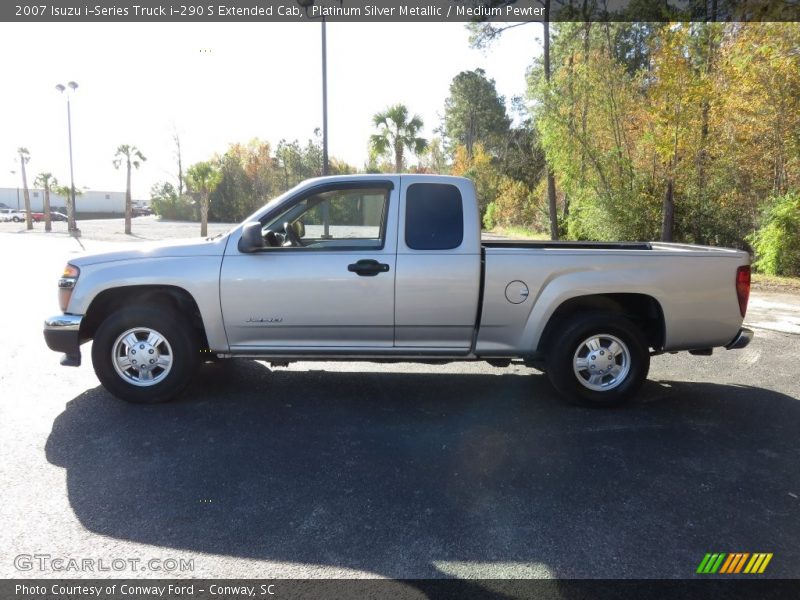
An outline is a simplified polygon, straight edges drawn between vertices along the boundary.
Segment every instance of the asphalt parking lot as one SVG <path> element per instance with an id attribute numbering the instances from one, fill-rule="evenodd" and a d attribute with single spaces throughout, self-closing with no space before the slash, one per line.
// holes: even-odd
<path id="1" fill-rule="evenodd" d="M 99 559 L 193 558 L 193 570 L 168 574 L 181 577 L 626 578 L 690 578 L 706 552 L 774 552 L 764 577 L 800 577 L 800 336 L 780 324 L 762 327 L 749 348 L 697 358 L 685 354 L 657 357 L 639 401 L 623 410 L 599 411 L 563 405 L 538 371 L 515 366 L 499 370 L 480 363 L 438 366 L 304 363 L 273 369 L 255 360 L 203 365 L 190 391 L 179 402 L 158 406 L 132 406 L 116 400 L 98 386 L 84 345 L 84 364 L 78 368 L 62 368 L 40 335 L 42 318 L 57 312 L 55 281 L 66 258 L 82 249 L 63 234 L 24 234 L 4 226 L 0 238 L 5 274 L 1 299 L 5 338 L 0 350 L 0 494 L 0 577 L 160 576 L 164 573 L 21 571 L 14 564 L 20 554 Z M 83 240 L 89 251 L 115 244 L 102 238 Z M 792 297 L 782 298 L 792 322 Z"/>

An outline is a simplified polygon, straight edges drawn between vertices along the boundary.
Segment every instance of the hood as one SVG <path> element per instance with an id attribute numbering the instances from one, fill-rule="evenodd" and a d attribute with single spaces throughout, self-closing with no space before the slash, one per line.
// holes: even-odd
<path id="1" fill-rule="evenodd" d="M 69 263 L 79 267 L 102 263 L 163 258 L 205 256 L 221 256 L 224 251 L 228 236 L 226 235 L 213 240 L 174 240 L 162 242 L 136 243 L 126 244 L 126 249 L 116 251 L 86 254 L 69 260 Z"/>

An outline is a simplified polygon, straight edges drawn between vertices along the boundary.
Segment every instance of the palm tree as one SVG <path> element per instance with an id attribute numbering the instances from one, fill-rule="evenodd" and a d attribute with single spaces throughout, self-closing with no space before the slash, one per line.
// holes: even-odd
<path id="1" fill-rule="evenodd" d="M 131 234 L 132 205 L 131 196 L 131 174 L 132 166 L 138 169 L 143 162 L 147 160 L 146 158 L 136 146 L 124 144 L 117 147 L 113 163 L 115 168 L 119 169 L 124 162 L 127 168 L 125 212 L 125 234 Z"/>
<path id="2" fill-rule="evenodd" d="M 33 184 L 44 189 L 44 203 L 43 210 L 45 222 L 45 231 L 50 232 L 52 228 L 51 223 L 50 190 L 58 184 L 57 180 L 53 177 L 51 173 L 45 172 L 38 175 Z"/>
<path id="3" fill-rule="evenodd" d="M 23 147 L 19 147 L 17 151 L 20 157 L 21 171 L 23 182 L 24 198 L 26 217 L 26 227 L 29 231 L 33 229 L 29 191 L 27 181 L 25 165 L 30 159 L 29 151 Z"/>
<path id="4" fill-rule="evenodd" d="M 66 204 L 68 223 L 74 222 L 74 208 L 72 205 L 72 188 L 68 185 L 60 185 L 54 177 L 50 185 L 50 190 L 54 195 L 63 196 L 66 200 Z M 75 191 L 75 196 L 81 196 L 83 192 L 77 188 Z"/>
<path id="5" fill-rule="evenodd" d="M 423 120 L 417 115 L 413 115 L 409 120 L 409 113 L 407 107 L 402 104 L 397 104 L 373 116 L 373 123 L 380 133 L 371 135 L 370 144 L 372 151 L 379 155 L 384 155 L 391 151 L 394 155 L 395 169 L 398 173 L 402 171 L 404 154 L 406 149 L 416 154 L 423 152 L 428 144 L 427 140 L 417 136 L 423 126 Z"/>
<path id="6" fill-rule="evenodd" d="M 186 182 L 189 189 L 201 195 L 201 237 L 207 237 L 207 227 L 209 207 L 209 197 L 219 184 L 222 178 L 222 174 L 217 164 L 210 162 L 199 162 L 189 168 L 186 174 Z"/>

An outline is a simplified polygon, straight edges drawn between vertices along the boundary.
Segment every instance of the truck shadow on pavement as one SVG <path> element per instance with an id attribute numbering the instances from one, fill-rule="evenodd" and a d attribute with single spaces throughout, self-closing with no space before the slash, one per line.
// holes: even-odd
<path id="1" fill-rule="evenodd" d="M 797 577 L 800 500 L 800 401 L 777 392 L 749 387 L 704 383 L 648 382 L 636 404 L 624 410 L 602 411 L 567 406 L 557 400 L 543 376 L 505 370 L 497 374 L 421 374 L 267 370 L 260 362 L 236 361 L 228 365 L 205 365 L 185 399 L 159 406 L 129 406 L 96 387 L 74 398 L 56 419 L 45 447 L 48 461 L 66 469 L 69 501 L 82 525 L 98 534 L 176 550 L 356 569 L 388 577 L 421 578 L 462 577 L 688 577 L 707 551 L 775 552 L 770 568 L 772 576 Z"/>

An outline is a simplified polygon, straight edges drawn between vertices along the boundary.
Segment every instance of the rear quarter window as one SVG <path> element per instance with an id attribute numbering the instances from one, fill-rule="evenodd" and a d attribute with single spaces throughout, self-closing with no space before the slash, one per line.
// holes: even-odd
<path id="1" fill-rule="evenodd" d="M 463 241 L 464 226 L 462 197 L 458 188 L 448 184 L 418 184 L 409 185 L 406 194 L 406 209 L 405 240 L 408 247 L 415 250 L 447 250 L 457 248 Z"/>

